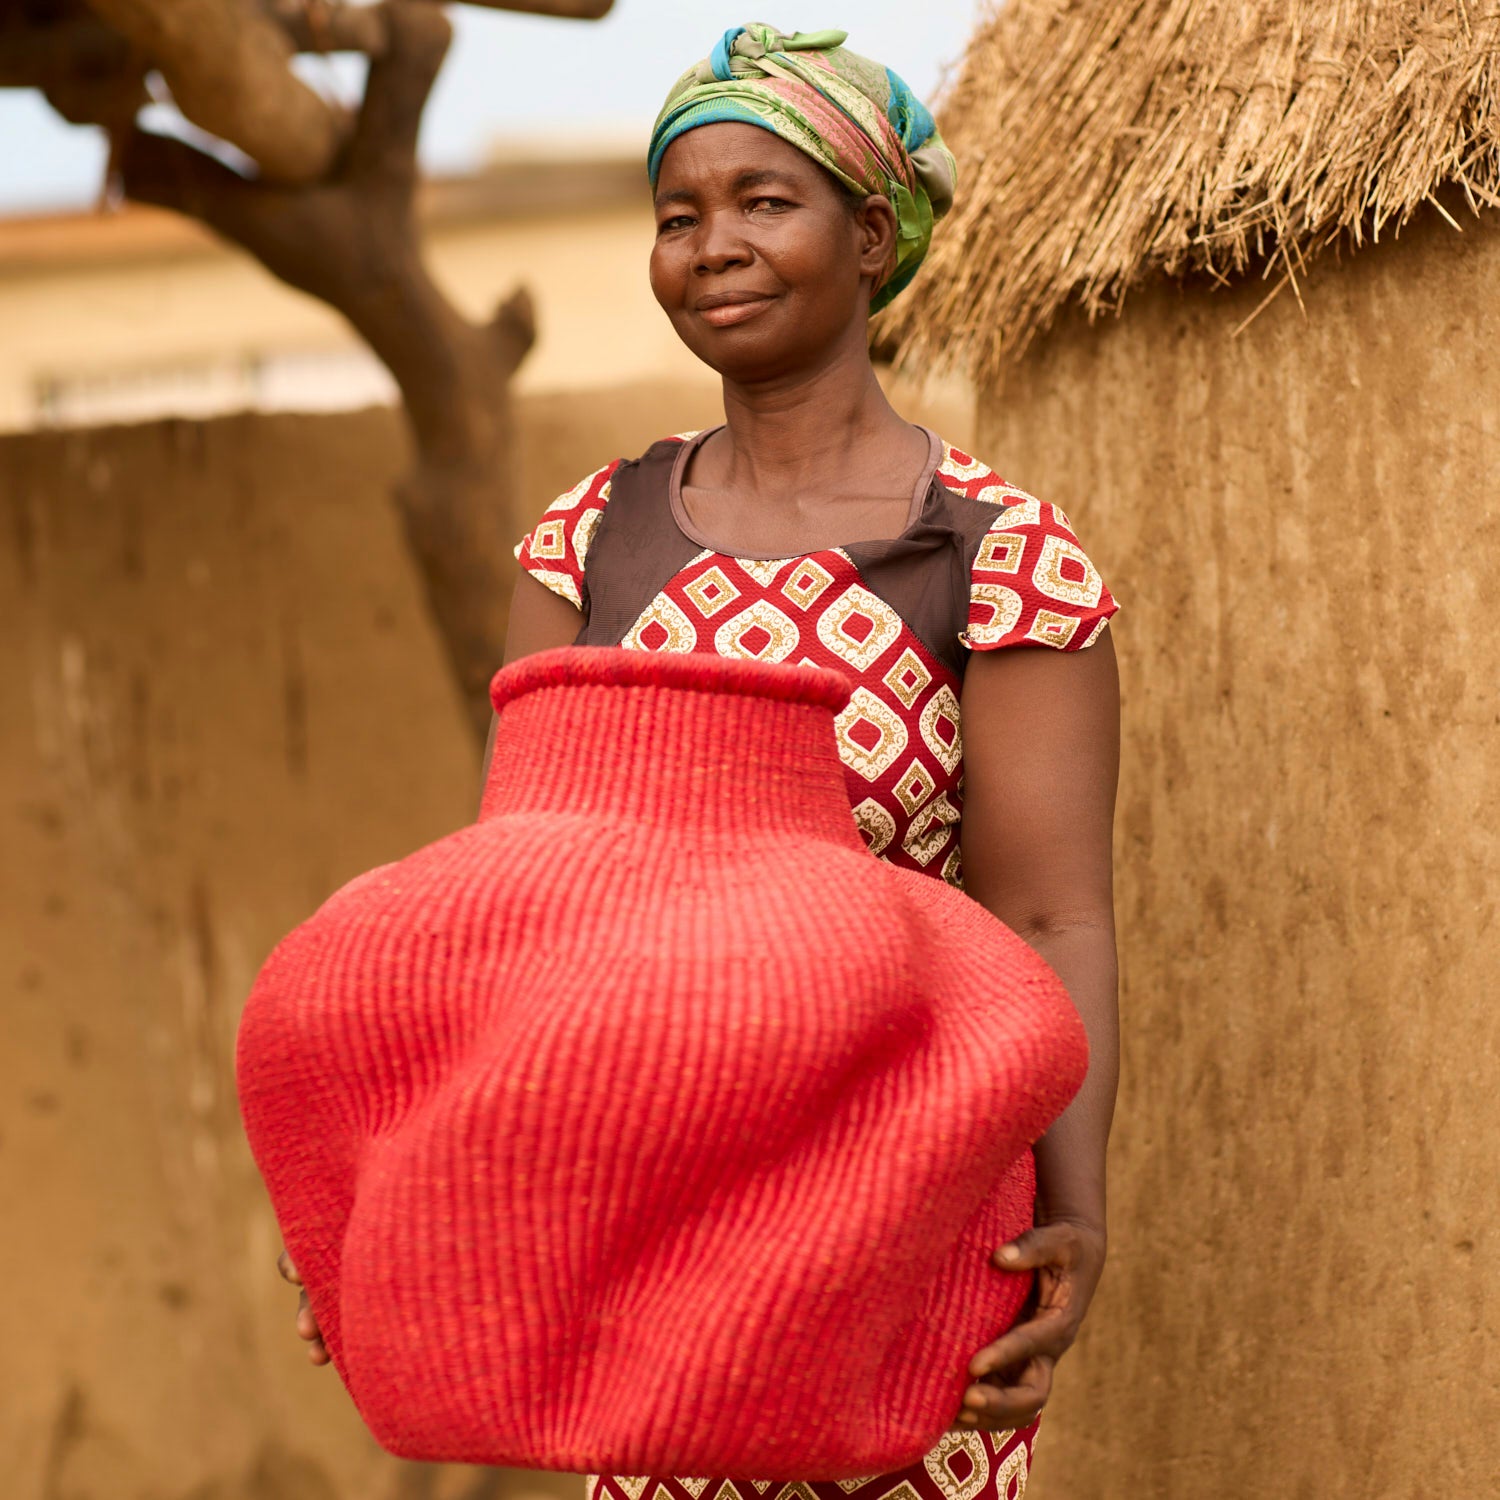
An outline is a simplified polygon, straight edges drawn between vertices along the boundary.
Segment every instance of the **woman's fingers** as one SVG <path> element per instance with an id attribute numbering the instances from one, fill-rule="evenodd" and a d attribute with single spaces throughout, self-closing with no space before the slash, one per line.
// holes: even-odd
<path id="1" fill-rule="evenodd" d="M 310 1305 L 308 1294 L 305 1289 L 300 1293 L 296 1319 L 296 1326 L 299 1336 L 305 1340 L 312 1340 L 320 1337 L 320 1331 Z"/>
<path id="2" fill-rule="evenodd" d="M 994 1430 L 1030 1425 L 1049 1397 L 1055 1363 L 1073 1343 L 1104 1261 L 1104 1236 L 1101 1228 L 1063 1220 L 1031 1228 L 994 1252 L 993 1263 L 1006 1271 L 1037 1271 L 1035 1305 L 1032 1314 L 975 1354 L 968 1367 L 976 1382 L 965 1390 L 958 1426 Z"/>
<path id="3" fill-rule="evenodd" d="M 1039 1357 L 1056 1360 L 1070 1347 L 1076 1334 L 1076 1320 L 1066 1308 L 1061 1308 L 1045 1312 L 1014 1326 L 993 1343 L 978 1351 L 969 1363 L 968 1372 L 976 1379 L 1022 1365 Z"/>
<path id="4" fill-rule="evenodd" d="M 287 1251 L 283 1249 L 277 1259 L 277 1268 L 283 1279 L 300 1288 L 296 1320 L 297 1334 L 306 1342 L 309 1362 L 315 1366 L 327 1365 L 331 1358 L 322 1339 L 320 1329 L 312 1310 L 308 1293 L 302 1286 L 302 1280 Z"/>
<path id="5" fill-rule="evenodd" d="M 1003 1269 L 1015 1271 L 1052 1266 L 1064 1266 L 1072 1263 L 1076 1246 L 1076 1231 L 1067 1223 L 1034 1227 L 997 1249 L 993 1257 L 994 1262 Z"/>
<path id="6" fill-rule="evenodd" d="M 1051 1393 L 1053 1361 L 1043 1356 L 1031 1361 L 1004 1384 L 972 1384 L 965 1392 L 958 1424 L 961 1428 L 996 1430 L 1014 1429 L 1029 1425 L 1041 1411 Z"/>
<path id="7" fill-rule="evenodd" d="M 303 1290 L 300 1295 L 297 1316 L 297 1331 L 300 1337 L 308 1343 L 308 1359 L 314 1366 L 326 1365 L 330 1359 L 319 1328 L 311 1308 L 307 1292 Z"/>

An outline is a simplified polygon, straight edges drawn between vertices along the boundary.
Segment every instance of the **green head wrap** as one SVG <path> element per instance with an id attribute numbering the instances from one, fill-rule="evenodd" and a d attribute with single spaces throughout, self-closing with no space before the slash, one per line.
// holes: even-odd
<path id="1" fill-rule="evenodd" d="M 698 126 L 727 121 L 753 124 L 769 130 L 799 149 L 856 192 L 888 196 L 898 216 L 898 234 L 892 269 L 872 300 L 872 312 L 884 306 L 910 282 L 930 246 L 933 225 L 952 205 L 957 168 L 928 111 L 896 73 L 843 47 L 845 31 L 785 34 L 762 22 L 727 30 L 709 57 L 685 74 L 672 89 L 654 127 L 647 163 L 654 189 L 665 152 L 675 138 Z"/>

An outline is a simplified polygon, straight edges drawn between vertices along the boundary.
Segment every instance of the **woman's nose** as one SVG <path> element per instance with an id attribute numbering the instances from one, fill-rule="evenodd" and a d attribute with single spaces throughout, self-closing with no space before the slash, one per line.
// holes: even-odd
<path id="1" fill-rule="evenodd" d="M 695 248 L 695 270 L 706 273 L 716 272 L 748 263 L 751 257 L 744 238 L 731 216 L 720 214 L 708 214 L 702 218 Z"/>

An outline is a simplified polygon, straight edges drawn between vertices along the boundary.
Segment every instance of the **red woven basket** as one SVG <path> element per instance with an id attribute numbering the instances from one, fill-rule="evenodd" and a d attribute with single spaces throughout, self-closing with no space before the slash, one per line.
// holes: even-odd
<path id="1" fill-rule="evenodd" d="M 378 1441 L 403 1457 L 579 1471 L 831 1479 L 891 1471 L 925 1454 L 956 1417 L 970 1355 L 1014 1319 L 1028 1283 L 989 1264 L 991 1250 L 1031 1222 L 1032 1143 L 1074 1094 L 1086 1071 L 1086 1035 L 1060 984 L 1035 953 L 962 892 L 871 857 L 854 829 L 831 724 L 848 686 L 822 670 L 611 650 L 569 649 L 534 657 L 498 673 L 491 694 L 502 714 L 479 822 L 348 884 L 276 948 L 258 978 L 240 1025 L 237 1071 L 245 1129 L 336 1367 Z"/>

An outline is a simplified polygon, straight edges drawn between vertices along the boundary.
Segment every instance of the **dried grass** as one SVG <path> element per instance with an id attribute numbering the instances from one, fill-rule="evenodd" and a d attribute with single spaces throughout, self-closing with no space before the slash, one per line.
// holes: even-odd
<path id="1" fill-rule="evenodd" d="M 928 266 L 882 320 L 880 340 L 918 368 L 964 367 L 979 380 L 995 380 L 1070 301 L 1094 315 L 1121 307 L 1129 290 L 1152 276 L 1204 273 L 1223 283 L 1257 270 L 1298 295 L 1306 261 L 1337 239 L 1359 245 L 1398 228 L 1444 184 L 1455 184 L 1471 210 L 1500 206 L 1500 4 L 1495 0 L 996 0 L 991 0 L 938 117 L 961 168 L 958 203 L 935 237 Z"/>

